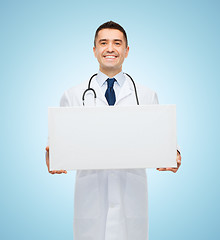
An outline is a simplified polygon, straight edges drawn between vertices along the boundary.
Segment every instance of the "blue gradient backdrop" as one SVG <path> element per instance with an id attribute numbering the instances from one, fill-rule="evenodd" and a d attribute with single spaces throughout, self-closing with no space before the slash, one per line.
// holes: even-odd
<path id="1" fill-rule="evenodd" d="M 99 25 L 108 20 L 119 22 L 127 30 L 130 48 L 129 57 L 125 60 L 124 70 L 133 76 L 135 80 L 143 83 L 156 91 L 162 104 L 177 104 L 177 120 L 178 140 L 182 153 L 182 166 L 177 174 L 148 170 L 150 240 L 220 239 L 219 228 L 219 146 L 219 39 L 220 2 L 212 0 L 160 1 L 94 1 L 23 1 L 8 1 L 0 2 L 1 46 L 1 74 L 1 116 L 0 120 L 1 132 L 1 211 L 0 224 L 1 240 L 28 239 L 73 239 L 73 201 L 75 172 L 56 176 L 48 174 L 45 164 L 44 151 L 47 141 L 47 106 L 58 106 L 63 91 L 89 77 L 99 69 L 92 52 L 94 32 Z"/>

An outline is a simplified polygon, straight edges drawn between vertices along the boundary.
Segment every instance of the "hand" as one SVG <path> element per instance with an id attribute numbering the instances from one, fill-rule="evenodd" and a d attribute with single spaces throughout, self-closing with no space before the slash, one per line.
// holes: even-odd
<path id="1" fill-rule="evenodd" d="M 63 173 L 67 174 L 67 171 L 65 170 L 56 170 L 50 171 L 49 168 L 49 146 L 47 146 L 45 150 L 46 150 L 46 163 L 48 170 L 49 173 L 54 174 L 59 174 Z"/>
<path id="2" fill-rule="evenodd" d="M 181 155 L 179 151 L 177 151 L 177 155 L 176 159 L 177 163 L 177 168 L 157 168 L 158 171 L 171 171 L 175 173 L 177 172 L 181 164 Z"/>

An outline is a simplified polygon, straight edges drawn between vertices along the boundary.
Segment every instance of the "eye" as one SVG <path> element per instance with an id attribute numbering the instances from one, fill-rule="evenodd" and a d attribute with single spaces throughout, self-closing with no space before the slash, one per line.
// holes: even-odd
<path id="1" fill-rule="evenodd" d="M 106 45 L 106 42 L 102 42 L 100 43 L 102 46 Z"/>
<path id="2" fill-rule="evenodd" d="M 117 46 L 120 46 L 122 44 L 119 42 L 115 42 L 116 47 Z"/>

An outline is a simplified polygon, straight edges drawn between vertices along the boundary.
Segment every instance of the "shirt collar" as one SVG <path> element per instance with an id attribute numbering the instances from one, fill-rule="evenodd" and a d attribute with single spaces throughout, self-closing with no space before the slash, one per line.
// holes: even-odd
<path id="1" fill-rule="evenodd" d="M 96 79 L 100 87 L 101 87 L 105 84 L 107 79 L 110 78 L 107 75 L 103 73 L 99 70 L 98 75 L 97 73 L 97 77 Z M 122 71 L 121 72 L 114 76 L 113 78 L 115 78 L 119 86 L 122 87 L 125 81 L 125 77 Z"/>

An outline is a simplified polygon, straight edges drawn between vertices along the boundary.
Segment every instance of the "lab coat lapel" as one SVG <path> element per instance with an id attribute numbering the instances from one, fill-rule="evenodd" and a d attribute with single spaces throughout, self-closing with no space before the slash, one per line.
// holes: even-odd
<path id="1" fill-rule="evenodd" d="M 115 105 L 119 104 L 120 101 L 125 98 L 131 95 L 132 94 L 132 90 L 130 86 L 129 81 L 126 79 L 124 83 L 117 99 L 116 98 L 116 102 Z"/>
<path id="2" fill-rule="evenodd" d="M 121 104 L 120 103 L 120 101 L 125 98 L 131 95 L 133 90 L 132 89 L 129 83 L 129 79 L 128 81 L 127 77 L 123 85 L 118 97 L 116 99 L 115 105 Z M 97 81 L 93 81 L 91 87 L 95 90 L 97 98 L 97 105 L 107 105 L 108 107 L 108 103 L 102 90 Z"/>
<path id="3" fill-rule="evenodd" d="M 96 92 L 97 102 L 98 105 L 108 105 L 108 103 L 99 85 L 97 81 L 93 81 L 93 83 L 91 87 L 94 88 L 95 92 Z M 99 104 L 100 102 L 101 100 L 101 104 Z"/>

